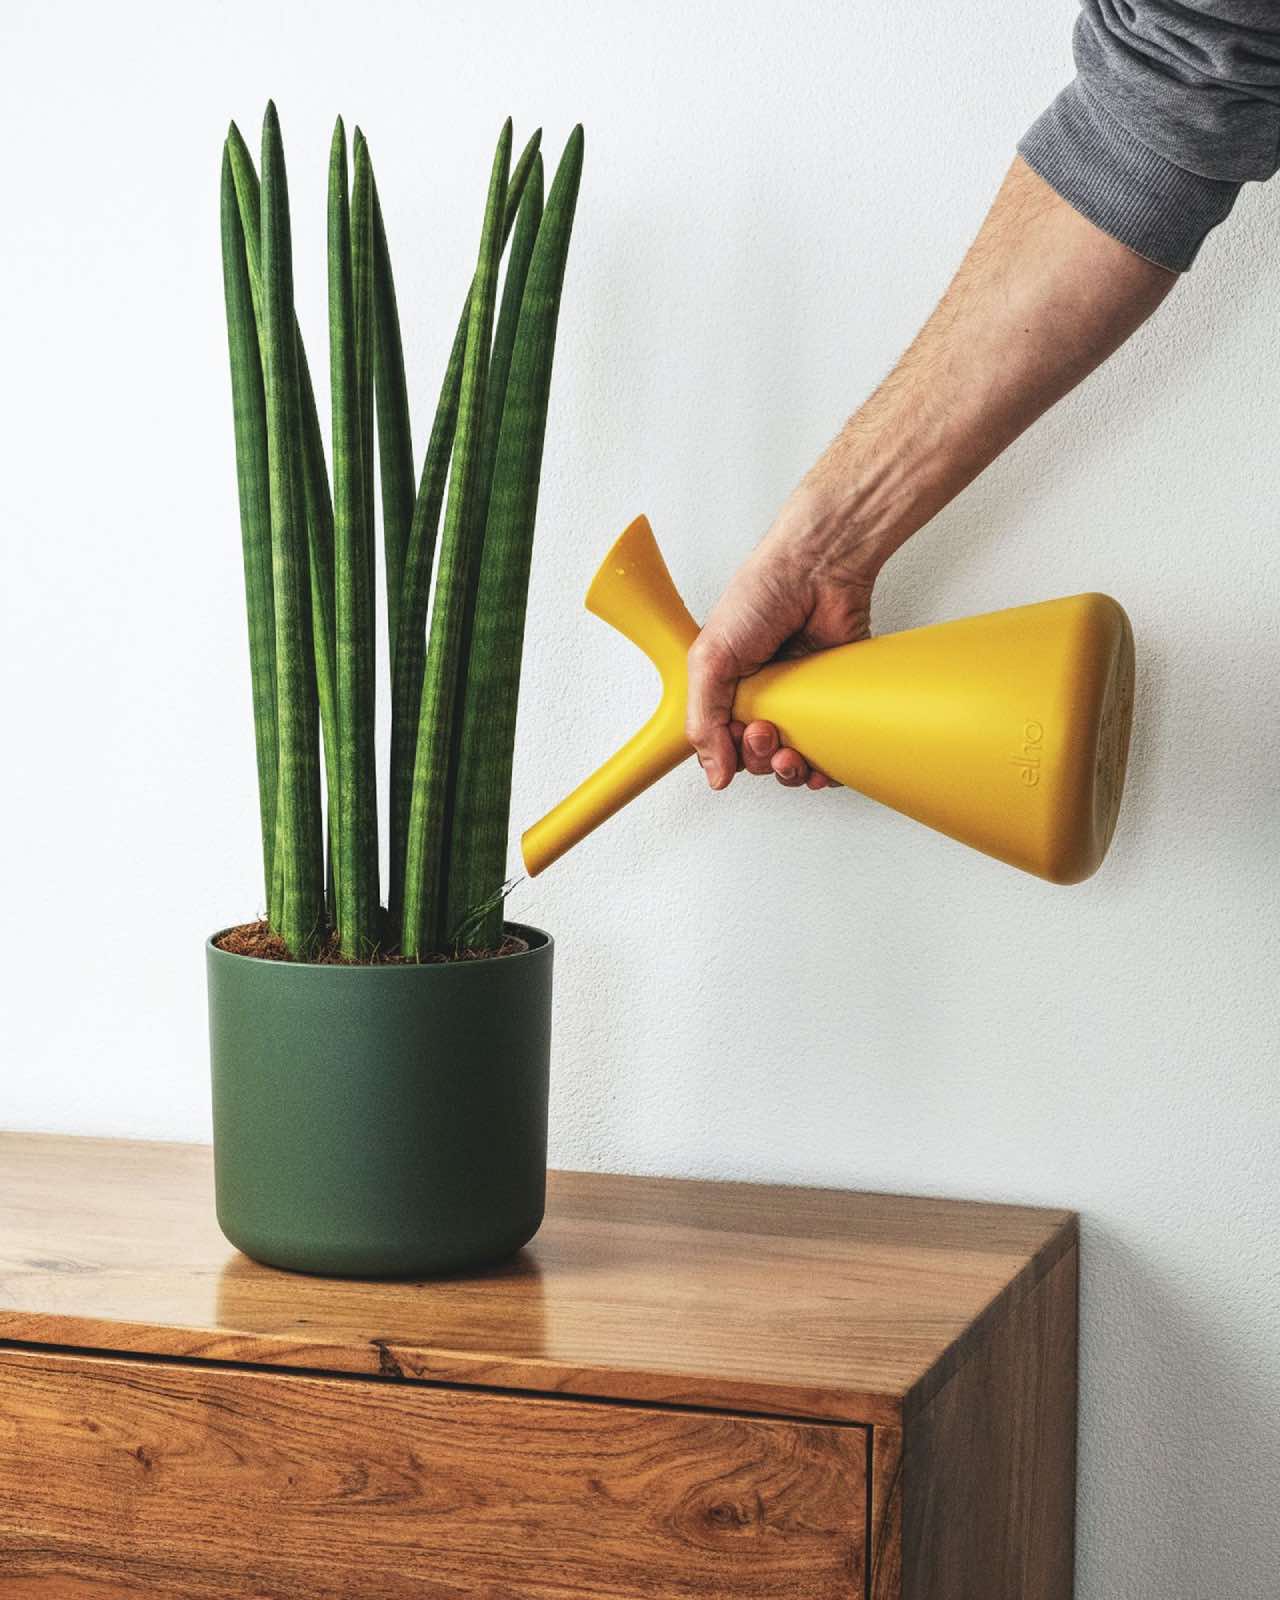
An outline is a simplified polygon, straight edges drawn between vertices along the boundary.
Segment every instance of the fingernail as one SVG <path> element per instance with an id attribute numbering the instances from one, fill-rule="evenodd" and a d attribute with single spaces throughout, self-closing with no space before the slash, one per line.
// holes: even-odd
<path id="1" fill-rule="evenodd" d="M 753 753 L 761 756 L 769 754 L 772 742 L 767 734 L 760 732 L 756 732 L 747 738 L 746 742 Z"/>

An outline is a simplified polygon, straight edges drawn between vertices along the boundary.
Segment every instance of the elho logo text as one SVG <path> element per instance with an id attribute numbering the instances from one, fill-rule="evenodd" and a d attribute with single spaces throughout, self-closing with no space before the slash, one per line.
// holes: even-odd
<path id="1" fill-rule="evenodd" d="M 1009 759 L 1018 768 L 1020 781 L 1026 786 L 1033 787 L 1039 784 L 1044 730 L 1040 721 L 1030 720 L 1024 723 L 1020 752 Z"/>

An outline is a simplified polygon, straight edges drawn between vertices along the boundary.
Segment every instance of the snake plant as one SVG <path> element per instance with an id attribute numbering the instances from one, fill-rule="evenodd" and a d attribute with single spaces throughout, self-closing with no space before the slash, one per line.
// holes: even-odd
<path id="1" fill-rule="evenodd" d="M 412 960 L 500 946 L 512 761 L 531 552 L 560 298 L 582 167 L 583 130 L 572 132 L 544 202 L 543 165 L 536 132 L 513 166 L 511 123 L 502 128 L 488 183 L 477 261 L 449 356 L 417 484 L 398 307 L 382 209 L 367 141 L 355 129 L 350 161 L 343 122 L 335 126 L 328 165 L 329 453 L 295 310 L 287 177 L 277 113 L 267 106 L 259 171 L 233 123 L 222 152 L 221 231 L 253 704 L 267 923 L 296 960 L 332 951 L 353 962 L 392 952 Z M 392 726 L 388 810 L 390 880 L 381 894 L 375 756 L 377 511 L 380 498 Z"/>

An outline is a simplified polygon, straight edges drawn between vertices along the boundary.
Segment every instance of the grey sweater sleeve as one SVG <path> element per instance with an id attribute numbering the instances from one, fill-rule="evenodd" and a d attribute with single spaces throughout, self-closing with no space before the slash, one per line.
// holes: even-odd
<path id="1" fill-rule="evenodd" d="M 1270 178 L 1280 164 L 1280 0 L 1082 0 L 1073 40 L 1077 77 L 1033 124 L 1017 147 L 1024 160 L 1079 212 L 1131 249 L 1165 267 L 1181 272 L 1190 266 L 1207 233 L 1227 216 L 1244 181 Z"/>

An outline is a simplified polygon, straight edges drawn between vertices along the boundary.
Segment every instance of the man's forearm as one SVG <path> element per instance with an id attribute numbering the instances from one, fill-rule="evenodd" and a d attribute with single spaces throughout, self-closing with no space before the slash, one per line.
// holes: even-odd
<path id="1" fill-rule="evenodd" d="M 942 301 L 891 375 L 853 417 L 812 469 L 793 498 L 790 514 L 826 525 L 845 562 L 855 554 L 870 576 L 910 536 L 946 504 L 1025 429 L 1107 357 L 1153 312 L 1177 280 L 1176 275 L 1141 258 L 1083 218 L 1019 159 L 1010 170 L 982 228 Z"/>
<path id="2" fill-rule="evenodd" d="M 776 730 L 762 723 L 739 731 L 730 719 L 738 680 L 783 650 L 819 649 L 865 638 L 870 630 L 870 598 L 880 569 L 897 548 L 955 496 L 1017 436 L 1119 346 L 1163 300 L 1177 275 L 1138 256 L 1081 216 L 1019 158 L 1011 169 L 983 226 L 942 301 L 895 370 L 848 423 L 798 487 L 711 612 L 690 654 L 687 731 L 714 789 L 729 783 L 740 759 L 750 772 L 774 772 L 784 784 L 821 786 L 800 753 L 781 746 Z"/>

